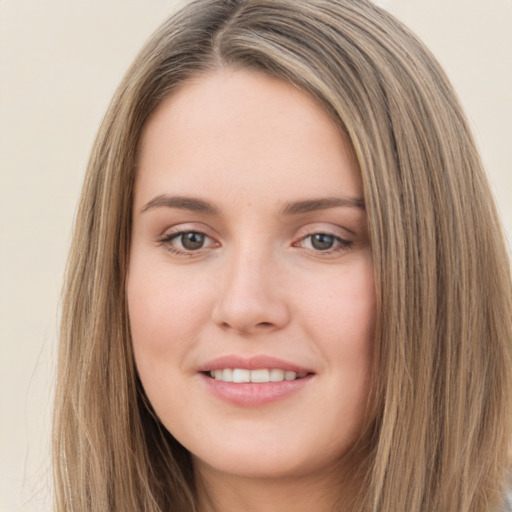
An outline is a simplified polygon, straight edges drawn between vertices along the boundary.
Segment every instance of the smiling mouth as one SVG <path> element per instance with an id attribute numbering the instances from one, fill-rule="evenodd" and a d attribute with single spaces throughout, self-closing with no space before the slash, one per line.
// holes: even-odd
<path id="1" fill-rule="evenodd" d="M 310 374 L 307 372 L 298 373 L 293 371 L 286 371 L 282 369 L 256 369 L 252 370 L 239 368 L 226 368 L 224 369 L 216 369 L 205 373 L 215 380 L 226 382 L 239 383 L 264 383 L 290 381 L 301 379 Z"/>

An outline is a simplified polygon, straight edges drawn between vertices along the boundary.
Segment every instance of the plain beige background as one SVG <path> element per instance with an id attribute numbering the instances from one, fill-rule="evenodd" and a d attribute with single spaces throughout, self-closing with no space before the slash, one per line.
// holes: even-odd
<path id="1" fill-rule="evenodd" d="M 60 287 L 76 204 L 89 152 L 97 128 L 116 86 L 138 49 L 153 30 L 175 7 L 176 0 L 0 0 L 0 402 L 0 512 L 31 511 L 43 512 L 51 510 L 49 435 Z M 509 239 L 512 235 L 512 14 L 512 0 L 383 0 L 378 3 L 397 15 L 420 35 L 441 61 L 458 90 L 471 122 L 493 185 Z"/>

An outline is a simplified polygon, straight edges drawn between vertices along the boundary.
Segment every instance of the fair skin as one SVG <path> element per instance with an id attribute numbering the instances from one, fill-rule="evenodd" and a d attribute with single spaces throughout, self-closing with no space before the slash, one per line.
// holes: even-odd
<path id="1" fill-rule="evenodd" d="M 340 475 L 354 473 L 354 457 L 340 467 L 339 462 L 361 434 L 369 395 L 375 310 L 373 272 L 359 172 L 350 147 L 322 108 L 312 98 L 290 85 L 255 71 L 227 69 L 195 77 L 162 103 L 148 120 L 141 138 L 135 190 L 133 227 L 127 283 L 128 304 L 136 365 L 147 396 L 165 427 L 191 452 L 198 484 L 200 510 L 279 512 L 307 510 L 331 510 L 343 487 Z"/>

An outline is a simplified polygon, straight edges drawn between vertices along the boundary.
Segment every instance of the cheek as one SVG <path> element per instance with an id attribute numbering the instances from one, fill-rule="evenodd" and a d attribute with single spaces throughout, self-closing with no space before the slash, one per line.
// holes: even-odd
<path id="1" fill-rule="evenodd" d="M 312 331 L 317 333 L 324 333 L 324 338 L 331 341 L 335 346 L 350 345 L 355 351 L 359 348 L 364 351 L 373 342 L 375 327 L 376 303 L 372 264 L 369 258 L 344 269 L 337 269 L 330 275 L 320 282 L 314 279 L 307 283 L 308 293 L 302 293 L 302 301 L 301 308 L 303 318 Z"/>
<path id="2" fill-rule="evenodd" d="M 327 367 L 334 384 L 332 394 L 340 398 L 340 403 L 347 404 L 355 411 L 362 411 L 366 406 L 372 376 L 375 329 L 376 303 L 372 264 L 369 259 L 361 261 L 341 272 L 337 269 L 329 279 L 324 281 L 330 284 L 328 293 L 323 285 L 313 281 L 309 285 L 310 293 L 301 295 L 304 299 L 301 306 L 304 331 L 308 330 L 308 337 L 316 341 L 315 347 L 323 360 L 328 362 Z"/>
<path id="3" fill-rule="evenodd" d="M 136 259 L 131 266 L 127 281 L 127 294 L 129 318 L 135 361 L 139 374 L 148 394 L 151 387 L 159 381 L 163 384 L 173 371 L 183 368 L 186 364 L 186 354 L 192 349 L 199 338 L 201 330 L 209 316 L 211 297 L 205 280 L 191 279 L 178 272 L 171 273 L 167 265 L 160 269 L 158 265 L 138 267 Z"/>
<path id="4" fill-rule="evenodd" d="M 195 279 L 177 272 L 171 272 L 163 266 L 161 270 L 157 268 L 139 268 L 136 263 L 131 266 L 127 281 L 127 288 L 128 308 L 132 333 L 134 340 L 145 340 L 163 341 L 175 343 L 181 339 L 180 333 L 184 333 L 198 326 L 198 318 L 205 315 L 208 309 L 210 295 L 204 280 Z"/>
<path id="5" fill-rule="evenodd" d="M 204 294 L 193 282 L 188 287 L 174 276 L 170 276 L 168 271 L 161 271 L 151 266 L 139 269 L 136 265 L 131 265 L 127 281 L 127 299 L 132 342 L 136 368 L 146 393 L 158 416 L 162 418 L 174 417 L 178 411 L 187 405 L 182 400 L 190 394 L 179 378 L 180 374 L 188 368 L 187 355 L 194 346 L 201 328 L 200 318 L 205 317 Z M 169 390 L 176 390 L 171 401 Z"/>

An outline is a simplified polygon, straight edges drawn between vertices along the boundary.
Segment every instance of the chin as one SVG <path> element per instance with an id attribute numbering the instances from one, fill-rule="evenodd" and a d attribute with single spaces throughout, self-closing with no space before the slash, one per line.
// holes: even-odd
<path id="1" fill-rule="evenodd" d="M 305 477 L 314 473 L 330 472 L 348 450 L 334 451 L 327 447 L 323 450 L 317 444 L 315 450 L 306 450 L 307 444 L 299 443 L 287 443 L 284 439 L 279 442 L 273 441 L 258 443 L 245 443 L 231 447 L 227 449 L 221 447 L 193 456 L 194 467 L 200 472 L 204 471 L 213 472 L 240 478 L 261 479 L 274 479 L 297 478 Z"/>
<path id="2" fill-rule="evenodd" d="M 205 469 L 234 477 L 252 479 L 280 479 L 306 476 L 310 471 L 305 468 L 304 461 L 299 462 L 294 460 L 290 460 L 279 458 L 273 456 L 267 457 L 263 450 L 259 453 L 258 460 L 249 460 L 239 456 L 225 458 L 221 461 L 206 460 L 193 457 L 194 466 L 200 472 Z"/>

